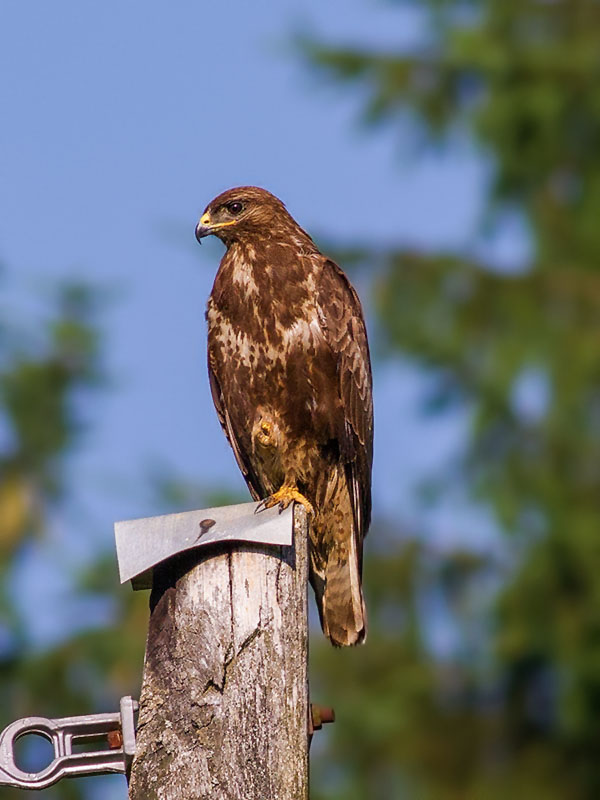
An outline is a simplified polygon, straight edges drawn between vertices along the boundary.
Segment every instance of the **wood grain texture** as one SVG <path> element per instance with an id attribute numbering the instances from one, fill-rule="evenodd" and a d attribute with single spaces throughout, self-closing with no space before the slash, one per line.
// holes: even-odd
<path id="1" fill-rule="evenodd" d="M 307 572 L 307 530 L 304 509 L 297 506 L 294 513 L 294 546 L 287 548 L 243 544 L 176 559 L 155 575 L 138 722 L 137 745 L 129 787 L 131 800 L 304 800 L 308 797 Z"/>

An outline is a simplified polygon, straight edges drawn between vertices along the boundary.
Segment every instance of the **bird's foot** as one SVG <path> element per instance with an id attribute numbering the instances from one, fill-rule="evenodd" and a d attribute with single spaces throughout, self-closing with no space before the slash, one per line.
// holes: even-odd
<path id="1" fill-rule="evenodd" d="M 259 443 L 264 447 L 268 447 L 273 445 L 273 440 L 272 427 L 271 423 L 263 419 L 260 423 L 259 428 L 256 434 L 256 437 Z"/>
<path id="2" fill-rule="evenodd" d="M 310 517 L 314 516 L 314 509 L 309 500 L 294 487 L 286 486 L 282 486 L 278 491 L 261 501 L 257 507 L 256 512 L 279 505 L 280 511 L 282 511 L 288 507 L 292 501 L 300 503 L 305 509 L 307 513 Z"/>

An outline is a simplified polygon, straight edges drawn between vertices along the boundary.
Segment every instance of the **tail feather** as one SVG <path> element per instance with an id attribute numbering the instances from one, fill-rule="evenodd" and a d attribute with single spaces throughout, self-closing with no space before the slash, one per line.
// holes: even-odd
<path id="1" fill-rule="evenodd" d="M 323 631 L 335 646 L 348 646 L 358 644 L 365 640 L 367 627 L 366 613 L 361 584 L 361 541 L 357 535 L 348 487 L 343 472 L 329 479 L 327 502 L 317 510 L 317 514 L 312 524 L 311 571 L 311 582 L 315 591 Z"/>
<path id="2" fill-rule="evenodd" d="M 323 600 L 322 617 L 324 633 L 334 645 L 343 646 L 355 645 L 364 641 L 366 637 L 366 616 L 357 564 L 351 557 L 347 559 L 332 554 L 327 564 Z"/>

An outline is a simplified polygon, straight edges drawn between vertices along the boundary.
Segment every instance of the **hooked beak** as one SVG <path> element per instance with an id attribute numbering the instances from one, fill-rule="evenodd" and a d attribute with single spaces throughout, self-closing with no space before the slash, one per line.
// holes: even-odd
<path id="1" fill-rule="evenodd" d="M 201 239 L 213 233 L 213 228 L 211 224 L 209 213 L 205 213 L 201 218 L 196 227 L 195 232 L 196 239 L 200 243 Z"/>

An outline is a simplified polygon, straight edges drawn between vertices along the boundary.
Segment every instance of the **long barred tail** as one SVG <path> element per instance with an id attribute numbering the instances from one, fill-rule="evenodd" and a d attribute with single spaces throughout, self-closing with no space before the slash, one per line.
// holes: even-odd
<path id="1" fill-rule="evenodd" d="M 358 644 L 365 640 L 367 627 L 366 612 L 362 593 L 361 576 L 361 544 L 356 533 L 349 492 L 344 472 L 340 469 L 329 477 L 317 504 L 316 515 L 311 525 L 311 582 L 314 588 L 323 631 L 335 646 L 346 646 Z"/>
<path id="2" fill-rule="evenodd" d="M 363 642 L 366 636 L 366 616 L 358 564 L 356 559 L 355 548 L 351 548 L 349 553 L 341 548 L 329 555 L 325 577 L 325 588 L 322 605 L 322 624 L 324 632 L 334 645 L 343 646 L 354 645 Z M 350 536 L 351 541 L 354 542 L 354 536 Z"/>

